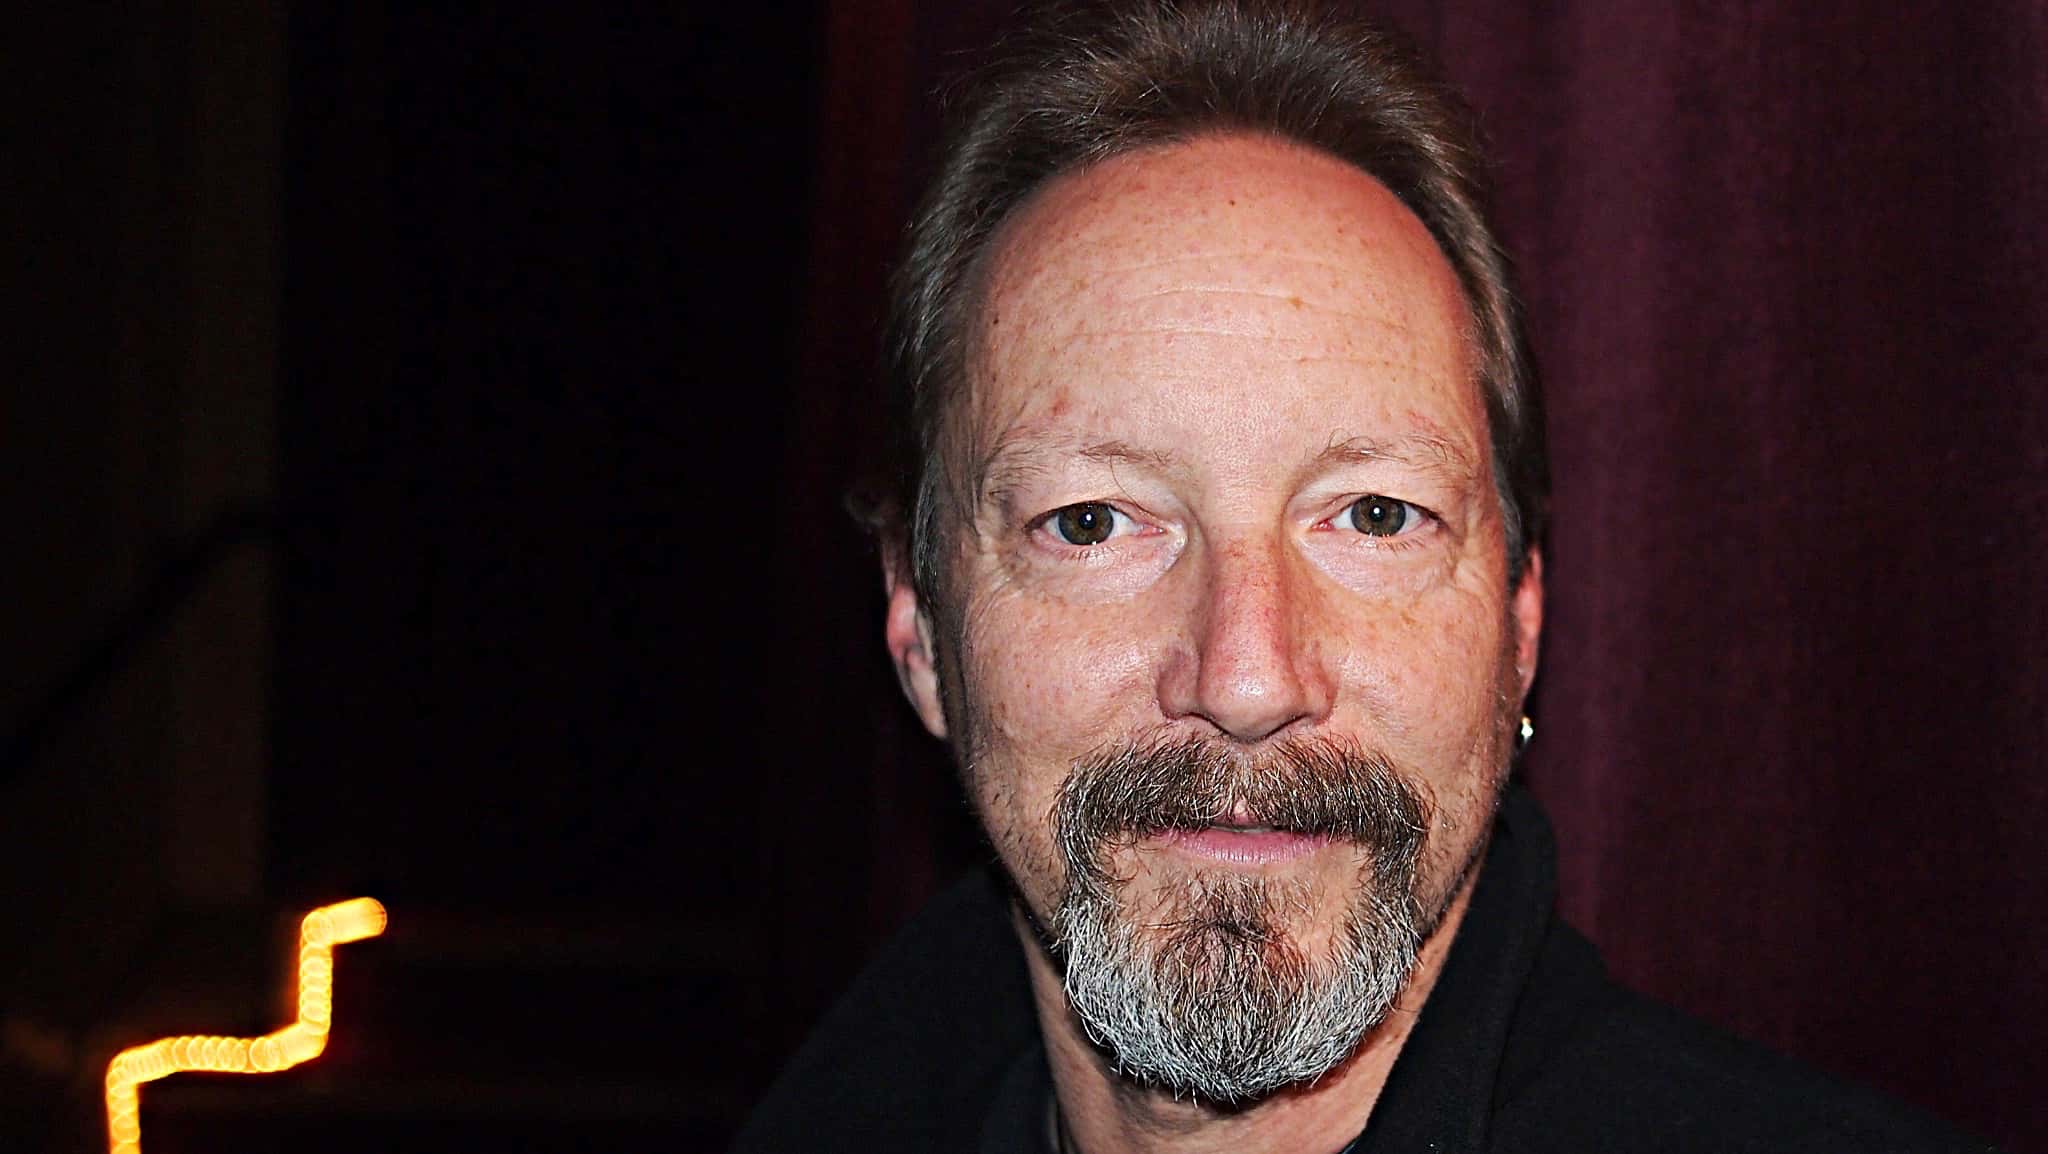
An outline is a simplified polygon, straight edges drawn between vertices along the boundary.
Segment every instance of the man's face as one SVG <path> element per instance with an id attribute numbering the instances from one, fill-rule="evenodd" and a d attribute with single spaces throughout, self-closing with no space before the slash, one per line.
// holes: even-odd
<path id="1" fill-rule="evenodd" d="M 1360 926 L 1405 905 L 1425 933 L 1453 896 L 1484 839 L 1508 760 L 1512 722 L 1534 667 L 1541 566 L 1510 591 L 1484 411 L 1456 277 L 1422 224 L 1378 183 L 1339 161 L 1279 142 L 1235 135 L 1122 156 L 1053 182 L 1004 227 L 988 261 L 953 454 L 967 504 L 942 561 L 945 606 L 919 606 L 906 581 L 893 587 L 889 642 L 925 722 L 956 745 L 969 793 L 1033 920 L 1067 949 L 1085 922 L 1130 957 L 1088 966 L 1175 972 L 1160 1019 L 1237 1004 L 1281 979 L 1328 986 L 1358 943 Z M 1411 876 L 1391 867 L 1368 829 L 1404 791 L 1423 830 Z M 1242 965 L 1220 963 L 1214 944 L 1250 940 Z"/>

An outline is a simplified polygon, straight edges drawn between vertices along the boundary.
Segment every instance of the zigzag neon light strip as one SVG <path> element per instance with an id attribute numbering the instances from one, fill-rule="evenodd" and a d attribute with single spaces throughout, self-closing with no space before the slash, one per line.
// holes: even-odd
<path id="1" fill-rule="evenodd" d="M 388 924 L 385 908 L 372 898 L 360 898 L 314 909 L 301 921 L 296 1020 L 262 1037 L 175 1036 L 122 1050 L 109 1064 L 105 1082 L 110 1154 L 140 1154 L 139 1084 L 184 1071 L 235 1073 L 272 1073 L 315 1058 L 324 1050 L 331 1025 L 333 946 L 380 935 Z"/>

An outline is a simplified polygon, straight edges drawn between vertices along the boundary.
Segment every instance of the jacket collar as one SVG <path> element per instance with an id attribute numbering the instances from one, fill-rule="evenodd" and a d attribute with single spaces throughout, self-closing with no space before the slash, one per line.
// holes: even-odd
<path id="1" fill-rule="evenodd" d="M 1362 1154 L 1399 1151 L 1478 1151 L 1487 1148 L 1489 1126 L 1501 1094 L 1516 1010 L 1553 925 L 1556 888 L 1555 845 L 1547 822 L 1532 798 L 1518 784 L 1507 791 L 1472 899 L 1439 978 L 1397 1060 L 1355 1152 Z"/>

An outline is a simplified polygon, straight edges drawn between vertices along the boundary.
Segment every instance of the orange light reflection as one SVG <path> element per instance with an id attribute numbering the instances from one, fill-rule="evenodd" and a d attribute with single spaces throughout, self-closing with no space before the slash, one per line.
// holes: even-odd
<path id="1" fill-rule="evenodd" d="M 139 1085 L 177 1072 L 272 1073 L 315 1058 L 324 1050 L 331 1023 L 332 1002 L 333 946 L 380 935 L 388 924 L 384 906 L 367 897 L 316 908 L 302 919 L 299 943 L 297 1020 L 257 1039 L 193 1035 L 165 1038 L 121 1051 L 109 1064 L 105 1081 L 110 1154 L 140 1154 Z"/>

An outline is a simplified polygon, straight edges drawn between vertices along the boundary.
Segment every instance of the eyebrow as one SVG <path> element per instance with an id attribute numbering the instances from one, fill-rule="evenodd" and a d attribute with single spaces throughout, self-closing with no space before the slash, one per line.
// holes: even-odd
<path id="1" fill-rule="evenodd" d="M 1097 462 L 1135 464 L 1157 471 L 1170 471 L 1177 466 L 1178 458 L 1169 451 L 1142 448 L 1120 440 L 1091 442 L 1071 449 L 1065 444 L 1015 435 L 1003 438 L 986 457 L 976 479 L 980 500 L 1005 501 L 1010 493 L 1030 479 L 1047 471 L 1050 459 L 1072 457 Z"/>
<path id="2" fill-rule="evenodd" d="M 1068 450 L 1065 446 L 1024 436 L 1010 436 L 999 442 L 987 457 L 977 479 L 980 499 L 1003 503 L 1014 490 L 1049 467 L 1048 458 L 1067 455 L 1095 462 L 1135 464 L 1159 473 L 1176 471 L 1180 459 L 1170 450 L 1142 448 L 1121 440 L 1096 441 Z M 1475 474 L 1473 464 L 1454 442 L 1430 433 L 1409 433 L 1387 438 L 1356 436 L 1333 441 L 1310 461 L 1306 473 L 1311 475 L 1347 465 L 1384 462 L 1465 479 Z"/>
<path id="3" fill-rule="evenodd" d="M 1468 456 L 1454 443 L 1443 437 L 1426 433 L 1409 433 L 1390 438 L 1358 436 L 1332 442 L 1311 461 L 1311 472 L 1318 472 L 1334 466 L 1380 462 L 1388 462 L 1413 468 L 1449 473 L 1462 477 L 1470 475 L 1474 467 Z"/>
<path id="4" fill-rule="evenodd" d="M 1113 440 L 1089 444 L 1079 449 L 1077 455 L 1088 460 L 1142 465 L 1158 471 L 1166 471 L 1175 467 L 1178 459 L 1169 451 L 1140 448 L 1119 440 Z"/>

